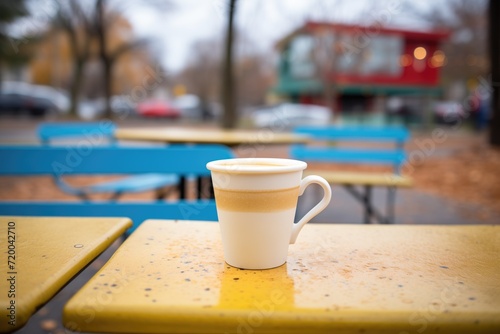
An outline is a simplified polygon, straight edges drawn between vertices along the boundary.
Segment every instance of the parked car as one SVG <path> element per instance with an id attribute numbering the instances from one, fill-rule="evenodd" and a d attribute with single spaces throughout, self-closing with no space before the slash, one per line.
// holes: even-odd
<path id="1" fill-rule="evenodd" d="M 132 101 L 128 96 L 118 95 L 111 97 L 111 105 L 113 112 L 114 113 L 118 115 L 124 116 L 135 116 L 137 113 L 137 104 Z"/>
<path id="2" fill-rule="evenodd" d="M 188 95 L 183 95 L 176 98 L 172 101 L 172 105 L 181 112 L 181 116 L 184 118 L 193 119 L 198 119 L 202 118 L 202 111 L 200 99 L 196 95 L 186 94 Z"/>
<path id="3" fill-rule="evenodd" d="M 463 107 L 460 103 L 453 101 L 442 101 L 434 103 L 433 108 L 434 115 L 436 123 L 441 124 L 456 124 L 460 119 L 465 117 L 465 111 Z"/>
<path id="4" fill-rule="evenodd" d="M 79 101 L 78 106 L 78 115 L 81 119 L 86 120 L 92 120 L 101 117 L 104 113 L 105 103 L 104 105 L 104 100 L 99 98 L 100 99 L 84 99 Z"/>
<path id="5" fill-rule="evenodd" d="M 259 128 L 266 127 L 277 130 L 288 130 L 294 127 L 302 125 L 324 125 L 329 123 L 332 118 L 332 111 L 326 107 L 314 105 L 310 105 L 287 103 L 283 103 L 277 105 L 259 108 L 252 111 L 250 117 L 254 125 Z"/>
<path id="6" fill-rule="evenodd" d="M 175 119 L 181 117 L 181 112 L 176 108 L 170 104 L 165 101 L 160 101 L 148 101 L 137 104 L 137 110 L 138 114 L 144 117 L 157 117 Z"/>
<path id="7" fill-rule="evenodd" d="M 194 120 L 203 120 L 216 119 L 220 114 L 220 107 L 217 106 L 216 103 L 207 101 L 203 102 L 198 96 L 190 94 L 179 96 L 172 100 L 172 105 L 181 112 L 181 117 L 184 118 Z"/>
<path id="8" fill-rule="evenodd" d="M 79 116 L 83 119 L 89 120 L 98 118 L 103 116 L 105 112 L 105 99 L 101 97 L 96 99 L 88 100 L 83 100 L 79 102 L 78 110 Z M 137 108 L 136 104 L 131 101 L 127 96 L 116 95 L 111 97 L 110 102 L 112 112 L 115 116 L 122 117 L 136 116 L 137 112 Z"/>
<path id="9" fill-rule="evenodd" d="M 12 82 L 8 81 L 1 84 L 0 89 L 0 113 L 5 114 L 17 114 L 25 112 L 33 116 L 42 116 L 51 113 L 68 113 L 70 102 L 69 98 L 65 92 L 48 86 L 36 85 L 23 82 Z"/>

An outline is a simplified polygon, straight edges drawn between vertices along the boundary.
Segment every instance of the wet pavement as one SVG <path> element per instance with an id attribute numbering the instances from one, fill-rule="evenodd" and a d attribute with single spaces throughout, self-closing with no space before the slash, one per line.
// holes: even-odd
<path id="1" fill-rule="evenodd" d="M 411 188 L 396 190 L 395 219 L 396 224 L 480 224 L 499 224 L 499 219 L 498 215 L 481 207 L 466 203 L 462 203 Z M 325 210 L 311 221 L 315 223 L 361 224 L 364 220 L 364 206 L 341 186 L 333 186 L 332 191 L 332 201 Z M 299 211 L 304 212 L 320 200 L 322 195 L 322 189 L 306 189 L 305 193 L 299 200 Z M 380 213 L 386 214 L 387 188 L 374 188 L 372 193 L 373 203 Z M 479 211 L 486 214 L 478 215 Z M 477 216 L 483 216 L 480 221 Z"/>

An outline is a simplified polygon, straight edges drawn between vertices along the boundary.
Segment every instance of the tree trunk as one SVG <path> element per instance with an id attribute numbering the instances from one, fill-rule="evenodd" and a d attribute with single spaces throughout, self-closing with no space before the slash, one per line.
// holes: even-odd
<path id="1" fill-rule="evenodd" d="M 70 51 L 72 60 L 72 74 L 69 91 L 70 97 L 69 116 L 78 116 L 78 104 L 83 84 L 83 72 L 86 62 L 88 61 L 90 49 L 90 37 L 87 27 L 83 27 L 83 34 L 81 44 L 79 43 L 78 32 L 77 30 L 82 29 L 83 15 L 79 6 L 77 0 L 69 1 L 69 8 L 71 8 L 71 12 L 67 12 L 62 8 L 62 4 L 58 3 L 59 7 L 55 19 L 56 28 L 62 29 L 67 35 L 69 42 Z M 58 44 L 56 40 L 54 35 L 55 43 Z"/>
<path id="2" fill-rule="evenodd" d="M 111 100 L 112 92 L 112 62 L 107 59 L 103 61 L 104 91 L 104 100 L 105 106 L 104 104 L 105 110 L 104 117 L 109 119 L 112 118 Z"/>
<path id="3" fill-rule="evenodd" d="M 70 107 L 69 114 L 72 116 L 76 116 L 78 112 L 78 108 L 79 94 L 80 94 L 83 81 L 83 69 L 85 61 L 83 60 L 74 59 L 73 72 L 73 76 L 71 81 L 70 94 Z"/>
<path id="4" fill-rule="evenodd" d="M 98 0 L 96 3 L 96 17 L 97 35 L 99 47 L 99 56 L 102 63 L 103 69 L 104 93 L 104 100 L 105 104 L 104 117 L 107 118 L 111 118 L 112 114 L 110 100 L 112 93 L 112 75 L 113 59 L 108 54 L 107 46 L 106 21 L 104 10 L 104 4 L 105 0 Z"/>
<path id="5" fill-rule="evenodd" d="M 3 63 L 0 59 L 0 92 L 2 91 L 3 83 L 2 85 L 3 81 L 3 69 L 4 71 L 3 64 Z"/>
<path id="6" fill-rule="evenodd" d="M 334 123 L 340 118 L 340 110 L 336 110 L 338 105 L 337 102 L 338 96 L 336 80 L 336 67 L 335 65 L 337 56 L 333 47 L 334 42 L 338 36 L 332 31 L 329 31 L 328 33 L 318 38 L 320 42 L 319 50 L 320 54 L 318 55 L 317 64 L 318 78 L 322 85 L 322 93 L 324 101 L 324 105 L 328 108 L 333 116 L 332 119 Z"/>
<path id="7" fill-rule="evenodd" d="M 233 69 L 233 52 L 234 30 L 234 19 L 236 7 L 236 0 L 229 0 L 228 23 L 226 34 L 225 47 L 225 52 L 222 67 L 223 71 L 222 76 L 222 101 L 224 112 L 222 123 L 223 128 L 228 129 L 235 128 L 237 120 L 236 101 L 236 90 Z"/>
<path id="8" fill-rule="evenodd" d="M 491 101 L 491 112 L 490 135 L 490 144 L 496 146 L 500 146 L 500 33 L 500 2 L 495 0 L 490 0 L 489 5 L 489 33 L 490 55 L 492 78 L 492 83 L 493 93 Z"/>
<path id="9" fill-rule="evenodd" d="M 336 86 L 336 82 L 332 82 L 328 73 L 333 74 L 333 68 L 329 68 L 323 76 L 323 93 L 325 101 L 325 105 L 330 111 L 333 116 L 332 118 L 334 122 L 337 122 L 340 117 L 340 110 L 336 110 L 337 106 L 337 98 L 338 98 Z"/>

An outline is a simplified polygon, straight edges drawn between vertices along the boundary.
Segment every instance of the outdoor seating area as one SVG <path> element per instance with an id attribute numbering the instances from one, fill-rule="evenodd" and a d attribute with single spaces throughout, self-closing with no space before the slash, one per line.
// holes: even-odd
<path id="1" fill-rule="evenodd" d="M 244 136 L 237 141 L 238 132 L 220 131 L 220 143 L 216 144 L 218 130 L 211 130 L 200 137 L 212 136 L 209 143 L 198 143 L 193 135 L 187 144 L 174 139 L 172 143 L 161 136 L 164 146 L 143 144 L 150 138 L 137 139 L 142 145 L 116 139 L 117 128 L 113 126 L 106 141 L 87 147 L 82 145 L 81 136 L 89 135 L 99 124 L 42 124 L 36 129 L 40 139 L 61 135 L 62 143 L 50 144 L 45 140 L 39 145 L 1 145 L 0 154 L 8 163 L 0 165 L 0 176 L 21 175 L 26 178 L 43 175 L 53 178 L 55 186 L 64 191 L 67 180 L 79 175 L 119 175 L 125 178 L 155 174 L 168 175 L 175 179 L 173 196 L 142 201 L 122 201 L 117 195 L 102 201 L 76 195 L 73 201 L 0 201 L 0 218 L 6 237 L 10 227 L 15 226 L 17 234 L 45 226 L 54 230 L 73 229 L 76 238 L 82 231 L 111 228 L 114 237 L 107 237 L 105 243 L 78 238 L 73 241 L 65 231 L 64 237 L 73 246 L 91 252 L 71 255 L 82 259 L 77 262 L 66 259 L 72 265 L 60 272 L 57 268 L 63 263 L 42 251 L 50 236 L 36 233 L 40 244 L 34 254 L 42 256 L 41 261 L 14 260 L 16 286 L 34 287 L 40 284 L 24 280 L 32 275 L 20 274 L 43 269 L 58 271 L 47 281 L 41 276 L 42 288 L 17 300 L 16 326 L 3 326 L 2 330 L 11 331 L 28 322 L 31 315 L 46 303 L 87 264 L 121 235 L 127 236 L 112 258 L 65 306 L 61 326 L 81 332 L 132 333 L 140 331 L 148 333 L 203 332 L 208 328 L 216 332 L 251 330 L 258 332 L 273 332 L 275 327 L 290 332 L 358 331 L 369 328 L 384 328 L 385 332 L 416 330 L 415 325 L 404 320 L 433 302 L 422 297 L 421 290 L 431 296 L 444 287 L 452 292 L 453 303 L 443 299 L 438 306 L 445 312 L 427 327 L 452 332 L 460 328 L 480 332 L 498 328 L 498 292 L 486 293 L 480 286 L 491 286 L 500 268 L 495 260 L 496 246 L 483 252 L 480 269 L 471 258 L 465 262 L 453 262 L 457 251 L 469 253 L 473 242 L 468 236 L 487 244 L 500 236 L 497 226 L 411 226 L 394 224 L 395 189 L 411 187 L 412 179 L 401 174 L 406 159 L 405 147 L 410 133 L 404 128 L 333 126 L 299 127 L 293 132 L 281 134 L 276 144 L 269 140 L 264 144 L 282 146 L 290 157 L 312 163 L 304 175 L 321 175 L 333 186 L 347 187 L 364 207 L 364 219 L 358 223 L 393 223 L 368 229 L 362 225 L 330 224 L 308 224 L 295 246 L 291 246 L 286 265 L 262 271 L 243 271 L 224 263 L 217 224 L 218 216 L 212 188 L 199 186 L 211 182 L 206 165 L 209 161 L 234 158 L 239 146 L 254 138 L 254 145 L 261 145 L 258 131 L 243 131 Z M 331 167 L 340 163 L 380 164 L 388 168 L 387 172 L 343 172 Z M 378 212 L 369 196 L 371 187 L 388 187 L 387 217 Z M 132 193 L 151 189 L 147 183 L 136 182 Z M 181 184 L 195 191 L 190 198 L 182 197 Z M 96 309 L 91 322 L 82 314 L 83 309 Z M 477 281 L 474 273 L 487 268 L 489 273 Z M 36 244 L 24 243 L 15 251 L 34 252 L 24 248 Z M 99 300 L 108 295 L 114 297 L 101 306 Z M 342 147 L 342 141 L 359 143 L 352 147 Z M 365 193 L 355 192 L 354 186 L 365 188 Z M 167 130 L 156 130 L 175 137 L 175 128 L 170 134 Z M 418 249 L 410 262 L 404 259 Z M 372 147 L 376 140 L 387 145 Z M 449 280 L 454 275 L 460 275 L 460 281 Z M 456 319 L 454 311 L 462 314 L 460 321 Z M 253 314 L 258 314 L 260 321 L 250 318 Z M 386 312 L 397 316 L 379 317 Z M 9 273 L 5 263 L 1 269 Z"/>
<path id="2" fill-rule="evenodd" d="M 262 141 L 259 131 L 205 131 L 198 134 L 194 131 L 175 129 L 145 131 L 142 138 L 139 129 L 126 129 L 120 132 L 112 122 L 101 123 L 43 123 L 38 126 L 37 133 L 43 146 L 0 146 L 0 154 L 10 162 L 0 168 L 0 175 L 22 175 L 26 176 L 47 175 L 53 177 L 55 184 L 63 191 L 81 199 L 82 203 L 58 203 L 50 202 L 16 203 L 12 202 L 0 203 L 0 213 L 8 215 L 30 214 L 63 216 L 68 215 L 108 216 L 119 215 L 121 204 L 118 200 L 120 195 L 132 192 L 142 192 L 155 189 L 157 201 L 163 200 L 167 192 L 166 187 L 178 191 L 178 200 L 186 200 L 187 179 L 195 182 L 198 200 L 213 198 L 213 190 L 207 189 L 204 194 L 203 184 L 210 184 L 209 173 L 205 166 L 210 161 L 230 158 L 235 156 L 230 147 L 241 145 L 277 145 L 290 144 L 290 157 L 308 162 L 319 162 L 325 167 L 321 169 L 308 168 L 305 175 L 320 175 L 332 184 L 344 186 L 364 207 L 365 216 L 364 223 L 371 223 L 373 218 L 382 223 L 394 223 L 395 187 L 411 187 L 411 179 L 400 174 L 407 157 L 404 150 L 404 145 L 410 134 L 402 127 L 383 128 L 329 126 L 325 127 L 297 127 L 293 133 L 280 133 Z M 213 203 L 205 216 L 187 217 L 186 212 L 160 216 L 141 217 L 138 212 L 145 205 L 151 204 L 149 214 L 173 203 L 154 202 L 146 204 L 138 203 L 127 203 L 128 217 L 133 218 L 135 228 L 141 219 L 154 218 L 216 220 Z M 393 173 L 376 173 L 332 171 L 328 164 L 336 162 L 384 165 L 390 166 Z M 76 175 L 128 175 L 119 179 L 81 187 L 74 187 L 66 180 Z M 373 204 L 371 198 L 371 189 L 378 186 L 388 188 L 386 216 L 382 215 Z M 395 147 L 382 149 L 338 148 L 340 141 L 361 141 L 372 144 L 376 141 L 387 142 Z M 162 141 L 167 147 L 140 147 L 120 144 L 117 138 L 139 141 Z M 109 193 L 109 201 L 91 202 L 91 194 Z M 49 144 L 54 139 L 76 140 L 76 144 Z M 90 141 L 77 142 L 91 136 L 97 138 L 93 145 Z M 363 186 L 364 194 L 353 186 Z M 130 135 L 135 130 L 139 135 Z"/>
<path id="3" fill-rule="evenodd" d="M 0 333 L 25 334 L 273 334 L 353 334 L 500 333 L 500 5 L 500 0 L 444 0 L 439 2 L 318 0 L 311 1 L 171 0 L 157 1 L 107 0 L 0 1 Z"/>

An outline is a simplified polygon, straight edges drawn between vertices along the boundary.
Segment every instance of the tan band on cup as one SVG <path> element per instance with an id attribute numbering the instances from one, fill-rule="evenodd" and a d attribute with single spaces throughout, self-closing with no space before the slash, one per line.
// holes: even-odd
<path id="1" fill-rule="evenodd" d="M 292 187 L 294 188 L 261 191 L 249 190 L 227 190 L 218 188 L 214 188 L 217 207 L 222 210 L 244 212 L 268 212 L 284 210 L 296 207 L 299 191 L 299 187 Z"/>

